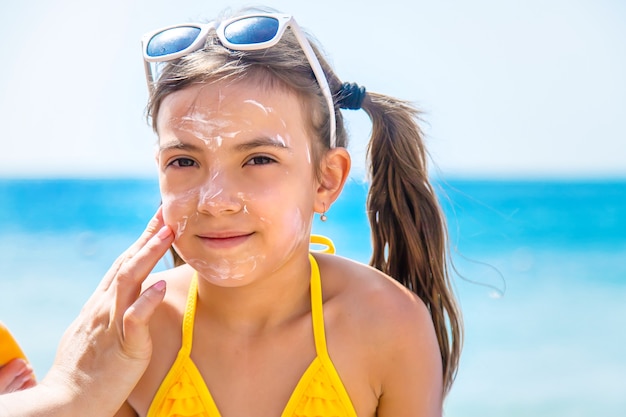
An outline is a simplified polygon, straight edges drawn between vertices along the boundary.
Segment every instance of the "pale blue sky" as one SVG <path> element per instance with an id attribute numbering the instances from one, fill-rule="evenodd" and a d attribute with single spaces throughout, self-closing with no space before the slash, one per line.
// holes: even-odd
<path id="1" fill-rule="evenodd" d="M 438 1 L 406 0 L 297 1 L 271 0 L 263 3 L 293 15 L 320 40 L 341 78 L 365 85 L 369 90 L 391 94 L 415 102 L 424 112 L 425 128 L 432 157 L 442 175 L 542 177 L 626 176 L 626 2 L 619 0 Z M 0 8 L 0 34 L 4 54 L 0 68 L 0 117 L 1 127 L 0 176 L 154 176 L 152 148 L 155 138 L 142 117 L 147 96 L 138 39 L 144 32 L 173 23 L 209 19 L 226 7 L 250 4 L 242 1 L 156 0 L 110 0 L 106 1 L 38 0 L 23 2 L 3 2 Z M 364 136 L 370 129 L 363 112 L 350 113 L 355 166 L 362 166 Z"/>

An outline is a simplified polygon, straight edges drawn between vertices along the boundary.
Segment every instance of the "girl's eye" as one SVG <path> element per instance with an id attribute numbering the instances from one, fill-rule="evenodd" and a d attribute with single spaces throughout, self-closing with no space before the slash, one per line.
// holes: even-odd
<path id="1" fill-rule="evenodd" d="M 260 165 L 269 164 L 275 161 L 271 158 L 266 156 L 255 156 L 249 160 L 247 164 L 252 165 Z"/>
<path id="2" fill-rule="evenodd" d="M 185 158 L 181 157 L 174 160 L 169 163 L 169 165 L 179 167 L 190 167 L 195 166 L 195 161 L 189 158 Z"/>

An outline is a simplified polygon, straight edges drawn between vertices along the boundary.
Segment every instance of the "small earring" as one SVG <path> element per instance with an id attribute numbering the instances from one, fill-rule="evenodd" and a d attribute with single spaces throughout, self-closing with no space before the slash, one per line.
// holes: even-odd
<path id="1" fill-rule="evenodd" d="M 323 223 L 324 222 L 327 220 L 326 211 L 325 203 L 323 203 L 324 205 L 324 210 L 322 214 L 320 215 L 320 219 Z"/>

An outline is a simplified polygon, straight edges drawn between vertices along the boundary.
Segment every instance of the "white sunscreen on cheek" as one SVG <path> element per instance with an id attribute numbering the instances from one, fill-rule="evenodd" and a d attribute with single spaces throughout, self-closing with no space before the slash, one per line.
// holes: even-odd
<path id="1" fill-rule="evenodd" d="M 197 213 L 195 209 L 190 209 L 190 207 L 195 207 L 196 203 L 197 195 L 193 190 L 188 190 L 184 193 L 164 192 L 161 193 L 162 200 L 163 214 L 165 222 L 171 226 L 174 230 L 176 239 L 183 235 L 190 221 Z"/>

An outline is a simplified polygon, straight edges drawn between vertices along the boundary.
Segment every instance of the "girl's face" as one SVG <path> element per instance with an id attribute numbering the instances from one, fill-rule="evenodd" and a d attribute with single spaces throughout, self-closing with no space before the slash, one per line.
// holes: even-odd
<path id="1" fill-rule="evenodd" d="M 296 250 L 308 251 L 315 194 L 318 183 L 315 179 L 310 137 L 305 128 L 306 124 L 298 97 L 283 90 L 258 88 L 253 82 L 240 82 L 232 84 L 194 85 L 169 95 L 163 101 L 157 120 L 159 143 L 157 158 L 164 219 L 176 232 L 175 249 L 205 279 L 222 286 L 238 286 L 272 272 L 284 265 Z"/>

